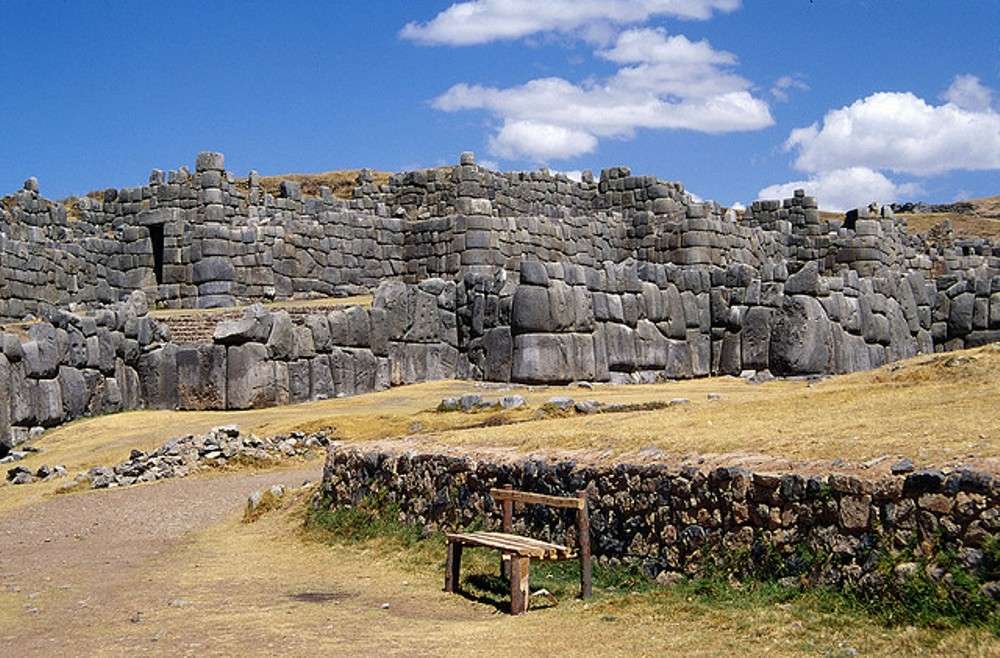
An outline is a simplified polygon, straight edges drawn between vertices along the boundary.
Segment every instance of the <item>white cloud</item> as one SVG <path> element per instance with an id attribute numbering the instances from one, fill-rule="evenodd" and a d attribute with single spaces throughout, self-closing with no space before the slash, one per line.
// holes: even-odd
<path id="1" fill-rule="evenodd" d="M 788 102 L 791 91 L 807 91 L 811 88 L 798 76 L 785 75 L 780 77 L 775 81 L 770 90 L 771 95 L 777 100 L 781 102 Z"/>
<path id="2" fill-rule="evenodd" d="M 953 101 L 935 107 L 911 93 L 877 93 L 855 102 L 849 106 L 828 112 L 821 122 L 792 131 L 785 148 L 797 151 L 795 168 L 810 172 L 825 172 L 848 167 L 856 167 L 928 175 L 957 170 L 984 170 L 1000 168 L 1000 114 L 990 109 L 972 110 L 961 107 L 954 99 L 968 104 L 972 87 L 967 84 L 960 85 L 964 92 L 958 91 L 952 84 Z"/>
<path id="3" fill-rule="evenodd" d="M 469 45 L 516 39 L 543 32 L 554 32 L 578 35 L 593 42 L 602 42 L 614 35 L 615 27 L 641 23 L 655 16 L 665 16 L 693 20 L 706 20 L 716 12 L 731 12 L 740 7 L 740 0 L 633 0 L 626 2 L 610 0 L 472 0 L 453 4 L 426 23 L 410 22 L 401 30 L 400 36 L 423 44 Z"/>
<path id="4" fill-rule="evenodd" d="M 611 48 L 597 52 L 600 57 L 625 65 L 609 78 L 578 85 L 561 78 L 534 79 L 522 85 L 503 89 L 463 83 L 455 85 L 435 100 L 433 105 L 442 111 L 486 110 L 502 121 L 500 131 L 490 139 L 491 152 L 503 158 L 521 157 L 543 161 L 571 157 L 594 151 L 598 138 L 631 137 L 637 129 L 683 129 L 711 133 L 720 133 L 761 129 L 774 123 L 767 103 L 749 93 L 750 82 L 724 68 L 737 63 L 734 54 L 714 50 L 707 41 L 692 42 L 683 36 L 669 36 L 663 30 L 637 29 L 621 33 Z"/>
<path id="5" fill-rule="evenodd" d="M 758 195 L 758 199 L 783 199 L 792 197 L 795 189 L 806 189 L 806 194 L 817 198 L 820 208 L 833 211 L 841 211 L 866 205 L 873 202 L 889 203 L 910 195 L 918 194 L 921 190 L 919 186 L 911 183 L 897 184 L 881 173 L 865 167 L 850 167 L 822 173 L 807 179 L 772 185 L 761 190 Z"/>
<path id="6" fill-rule="evenodd" d="M 742 211 L 746 210 L 746 206 L 739 201 L 735 201 L 730 205 L 730 209 L 737 211 Z"/>
<path id="7" fill-rule="evenodd" d="M 975 112 L 989 111 L 992 104 L 992 91 L 981 83 L 978 77 L 971 75 L 957 75 L 950 86 L 942 95 L 943 99 L 963 109 Z"/>
<path id="8" fill-rule="evenodd" d="M 489 145 L 490 152 L 501 157 L 512 159 L 524 157 L 546 161 L 552 159 L 562 159 L 591 152 L 597 147 L 597 139 L 588 132 L 572 129 L 557 125 L 526 120 L 506 121 L 500 131 L 494 136 L 490 138 Z"/>
<path id="9" fill-rule="evenodd" d="M 496 171 L 500 171 L 500 166 L 498 162 L 494 160 L 488 159 L 481 159 L 476 162 L 479 166 L 489 170 Z"/>
<path id="10" fill-rule="evenodd" d="M 550 173 L 555 174 L 562 174 L 571 180 L 578 183 L 582 181 L 582 170 L 567 170 L 559 171 L 557 170 Z"/>

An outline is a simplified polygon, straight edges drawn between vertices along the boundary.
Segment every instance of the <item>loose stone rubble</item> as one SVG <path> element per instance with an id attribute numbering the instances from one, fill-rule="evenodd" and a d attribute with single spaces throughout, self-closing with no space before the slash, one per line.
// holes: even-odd
<path id="1" fill-rule="evenodd" d="M 202 436 L 189 435 L 172 439 L 149 454 L 133 448 L 129 459 L 112 467 L 95 467 L 77 475 L 74 481 L 66 485 L 67 490 L 83 486 L 93 489 L 112 488 L 177 477 L 184 477 L 200 469 L 219 468 L 241 464 L 267 465 L 295 458 L 307 457 L 328 444 L 328 438 L 322 433 L 307 435 L 296 431 L 287 436 L 262 437 L 241 434 L 238 427 L 230 425 L 214 428 Z"/>

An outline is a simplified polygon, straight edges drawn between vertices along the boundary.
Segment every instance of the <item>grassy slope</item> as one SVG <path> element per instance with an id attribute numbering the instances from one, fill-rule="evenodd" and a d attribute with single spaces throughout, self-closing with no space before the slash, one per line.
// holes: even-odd
<path id="1" fill-rule="evenodd" d="M 900 214 L 899 216 L 907 220 L 909 232 L 914 233 L 926 233 L 934 226 L 946 220 L 950 220 L 957 236 L 962 237 L 981 237 L 995 239 L 1000 239 L 1000 196 L 969 200 L 974 206 L 974 213 L 970 214 L 956 213 L 926 213 Z"/>

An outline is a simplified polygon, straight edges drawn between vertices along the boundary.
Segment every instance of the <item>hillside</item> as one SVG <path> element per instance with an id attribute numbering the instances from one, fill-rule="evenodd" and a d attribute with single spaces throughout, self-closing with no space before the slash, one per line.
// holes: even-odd
<path id="1" fill-rule="evenodd" d="M 923 212 L 897 213 L 898 217 L 906 219 L 910 233 L 926 233 L 933 227 L 947 220 L 951 221 L 956 236 L 964 238 L 975 237 L 1000 239 L 1000 196 L 991 196 L 953 204 L 955 209 L 945 212 Z M 964 207 L 968 203 L 968 208 Z"/>

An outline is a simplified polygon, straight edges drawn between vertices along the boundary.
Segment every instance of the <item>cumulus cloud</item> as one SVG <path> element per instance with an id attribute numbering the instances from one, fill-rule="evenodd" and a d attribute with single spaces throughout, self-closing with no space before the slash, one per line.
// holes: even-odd
<path id="1" fill-rule="evenodd" d="M 804 180 L 798 180 L 766 187 L 758 193 L 758 199 L 782 199 L 792 197 L 795 189 L 805 189 L 807 194 L 816 197 L 823 210 L 840 211 L 863 206 L 873 202 L 890 203 L 903 197 L 919 193 L 919 186 L 911 183 L 897 184 L 881 173 L 865 167 L 849 167 L 821 173 Z"/>
<path id="2" fill-rule="evenodd" d="M 982 98 L 975 99 L 974 87 L 965 82 L 950 87 L 951 97 L 947 104 L 935 106 L 911 93 L 877 93 L 855 102 L 849 106 L 828 112 L 821 122 L 791 132 L 785 148 L 797 151 L 795 166 L 802 171 L 821 172 L 847 167 L 863 167 L 922 175 L 929 175 L 958 170 L 984 170 L 1000 168 L 1000 114 L 987 107 L 977 110 L 968 109 L 970 101 L 982 107 Z"/>
<path id="3" fill-rule="evenodd" d="M 612 46 L 596 54 L 623 67 L 606 79 L 579 84 L 555 77 L 531 80 L 523 85 L 501 88 L 459 83 L 434 100 L 434 106 L 442 111 L 486 110 L 499 119 L 502 125 L 490 141 L 491 153 L 506 158 L 522 157 L 542 161 L 572 157 L 594 151 L 600 138 L 632 136 L 637 129 L 682 129 L 711 133 L 756 130 L 773 124 L 768 104 L 750 93 L 751 83 L 728 69 L 738 61 L 732 53 L 716 50 L 706 41 L 693 42 L 681 35 L 669 35 L 661 29 L 638 28 L 621 33 Z"/>
<path id="4" fill-rule="evenodd" d="M 770 90 L 771 95 L 777 100 L 781 102 L 788 102 L 791 91 L 809 91 L 809 86 L 798 76 L 791 76 L 788 75 L 780 77 L 775 81 Z"/>
<path id="5" fill-rule="evenodd" d="M 490 138 L 489 144 L 490 152 L 501 157 L 512 159 L 525 156 L 545 161 L 552 159 L 562 159 L 591 152 L 597 147 L 597 139 L 588 132 L 568 128 L 558 125 L 526 120 L 506 121 L 497 134 Z"/>
<path id="6" fill-rule="evenodd" d="M 408 23 L 400 32 L 400 37 L 429 45 L 470 45 L 516 39 L 544 32 L 575 34 L 592 41 L 600 42 L 612 36 L 617 27 L 641 23 L 653 17 L 661 16 L 692 20 L 706 20 L 716 12 L 730 12 L 739 8 L 741 0 L 634 0 L 627 2 L 604 0 L 472 0 L 453 4 L 429 21 Z"/>
<path id="7" fill-rule="evenodd" d="M 952 83 L 942 95 L 944 100 L 963 109 L 975 112 L 985 112 L 990 110 L 992 103 L 992 90 L 983 85 L 975 75 L 957 75 Z"/>

